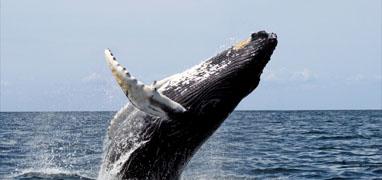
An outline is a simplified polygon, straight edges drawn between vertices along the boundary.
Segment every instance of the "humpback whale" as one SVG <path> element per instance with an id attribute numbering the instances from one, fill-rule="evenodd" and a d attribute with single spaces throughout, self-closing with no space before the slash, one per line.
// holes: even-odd
<path id="1" fill-rule="evenodd" d="M 185 71 L 152 83 L 148 85 L 144 84 L 131 75 L 129 71 L 119 63 L 109 48 L 105 50 L 105 57 L 114 77 L 129 100 L 129 103 L 116 113 L 109 126 L 104 146 L 104 155 L 98 179 L 179 179 L 184 168 L 198 149 L 215 131 L 244 97 L 250 93 L 258 86 L 262 72 L 269 60 L 277 44 L 277 34 L 261 31 L 252 34 L 249 38 L 238 43 L 207 60 Z"/>

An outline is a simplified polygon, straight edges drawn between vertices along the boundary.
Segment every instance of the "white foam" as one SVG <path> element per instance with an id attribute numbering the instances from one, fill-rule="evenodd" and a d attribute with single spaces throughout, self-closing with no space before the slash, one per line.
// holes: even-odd
<path id="1" fill-rule="evenodd" d="M 112 163 L 112 165 L 110 169 L 108 170 L 104 167 L 102 167 L 100 172 L 97 178 L 99 180 L 105 180 L 103 179 L 112 180 L 116 180 L 121 178 L 118 175 L 121 171 L 124 165 L 124 164 L 129 158 L 132 153 L 141 146 L 145 144 L 148 141 L 141 141 L 141 142 L 134 144 L 133 147 L 130 148 L 128 152 L 124 153 L 116 162 Z M 102 163 L 105 164 L 105 162 Z M 106 163 L 108 163 L 107 161 Z"/>

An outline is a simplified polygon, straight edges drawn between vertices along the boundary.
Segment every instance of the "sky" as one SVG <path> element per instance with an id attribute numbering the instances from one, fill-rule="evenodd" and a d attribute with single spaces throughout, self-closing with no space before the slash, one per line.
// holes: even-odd
<path id="1" fill-rule="evenodd" d="M 251 33 L 264 30 L 278 34 L 279 43 L 261 78 L 259 87 L 240 103 L 236 110 L 317 110 L 340 109 L 382 109 L 382 57 L 381 52 L 382 30 L 381 11 L 382 5 L 380 0 L 341 0 L 331 1 L 279 0 L 245 1 L 200 0 L 186 1 L 167 0 L 161 1 L 143 1 L 47 0 L 1 0 L 0 15 L 1 25 L 0 62 L 0 111 L 85 111 L 108 110 L 116 111 L 128 101 L 113 79 L 104 59 L 103 52 L 105 48 L 110 48 L 117 57 L 134 75 L 147 84 L 186 69 L 214 55 L 242 39 L 249 37 Z"/>

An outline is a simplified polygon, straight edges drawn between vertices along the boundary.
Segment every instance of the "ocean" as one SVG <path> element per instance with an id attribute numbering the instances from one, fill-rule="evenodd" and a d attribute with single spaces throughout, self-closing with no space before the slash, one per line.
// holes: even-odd
<path id="1" fill-rule="evenodd" d="M 182 174 L 182 179 L 188 180 L 199 179 L 382 179 L 382 110 L 360 110 L 338 111 L 235 111 L 229 117 L 195 155 Z M 103 144 L 108 124 L 115 112 L 0 112 L 0 179 L 95 179 L 100 168 L 103 149 Z"/>

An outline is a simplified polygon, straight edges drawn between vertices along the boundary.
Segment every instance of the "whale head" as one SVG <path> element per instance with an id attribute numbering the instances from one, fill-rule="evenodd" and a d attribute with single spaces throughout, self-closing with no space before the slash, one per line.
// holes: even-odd
<path id="1" fill-rule="evenodd" d="M 256 88 L 260 81 L 260 77 L 274 50 L 277 44 L 277 36 L 273 33 L 269 33 L 261 31 L 256 33 L 252 33 L 249 38 L 234 45 L 228 49 L 192 68 L 170 79 L 161 89 L 163 93 L 184 106 L 190 111 L 191 116 L 197 116 L 197 119 L 202 119 L 199 117 L 206 117 L 210 119 L 211 125 L 218 125 L 229 115 L 241 100 Z"/>

